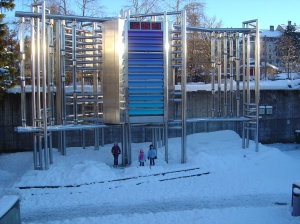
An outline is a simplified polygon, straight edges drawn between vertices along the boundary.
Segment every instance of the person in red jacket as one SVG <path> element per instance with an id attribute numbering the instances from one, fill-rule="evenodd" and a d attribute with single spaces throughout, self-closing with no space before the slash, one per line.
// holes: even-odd
<path id="1" fill-rule="evenodd" d="M 118 157 L 121 153 L 121 150 L 119 146 L 118 145 L 118 141 L 117 143 L 115 140 L 114 145 L 111 150 L 111 152 L 114 158 L 114 167 L 117 167 L 118 165 Z"/>

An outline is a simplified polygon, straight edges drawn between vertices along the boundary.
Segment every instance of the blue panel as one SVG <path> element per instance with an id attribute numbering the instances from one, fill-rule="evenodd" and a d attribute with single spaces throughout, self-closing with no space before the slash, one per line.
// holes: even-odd
<path id="1" fill-rule="evenodd" d="M 164 77 L 164 75 L 162 74 L 146 74 L 142 73 L 144 74 L 129 74 L 128 77 L 129 80 L 140 79 L 163 79 Z"/>
<path id="2" fill-rule="evenodd" d="M 129 61 L 131 59 L 163 59 L 163 54 L 161 53 L 128 53 L 128 57 Z"/>
<path id="3" fill-rule="evenodd" d="M 163 91 L 163 88 L 159 89 L 160 88 L 129 88 L 128 92 L 131 93 L 163 93 L 164 89 Z M 146 84 L 147 86 L 147 83 Z"/>
<path id="4" fill-rule="evenodd" d="M 157 101 L 163 101 L 164 97 L 163 95 L 129 95 L 129 101 L 139 101 L 143 100 L 146 101 L 152 100 Z"/>
<path id="5" fill-rule="evenodd" d="M 161 109 L 164 105 L 164 103 L 162 102 L 153 102 L 155 103 L 151 102 L 132 102 L 134 103 L 129 103 L 129 108 L 132 108 L 130 109 L 134 108 L 147 107 L 147 108 L 152 107 L 152 108 L 155 107 L 161 107 Z"/>
<path id="6" fill-rule="evenodd" d="M 133 30 L 129 30 L 128 32 L 128 36 L 130 40 L 130 37 L 148 37 L 163 38 L 163 31 L 147 31 Z"/>
<path id="7" fill-rule="evenodd" d="M 129 115 L 163 115 L 163 112 L 165 112 L 161 109 L 144 110 L 133 110 L 129 109 Z"/>
<path id="8" fill-rule="evenodd" d="M 129 67 L 128 69 L 128 73 L 163 73 L 163 67 Z"/>
<path id="9" fill-rule="evenodd" d="M 163 81 L 129 81 L 128 84 L 129 89 L 131 87 L 145 87 L 154 86 L 163 87 L 164 84 Z"/>
<path id="10" fill-rule="evenodd" d="M 163 45 L 142 45 L 132 44 L 128 44 L 128 51 L 144 51 L 148 52 L 146 51 L 158 52 L 162 52 L 163 50 Z"/>
<path id="11" fill-rule="evenodd" d="M 129 116 L 145 116 L 149 115 L 156 116 L 160 116 L 164 114 L 164 67 L 163 50 L 164 52 L 163 43 L 163 31 L 158 31 L 130 30 L 128 33 L 128 92 Z"/>
<path id="12" fill-rule="evenodd" d="M 129 60 L 128 61 L 128 65 L 154 65 L 163 66 L 163 60 L 161 59 L 139 59 L 131 60 L 133 59 Z"/>

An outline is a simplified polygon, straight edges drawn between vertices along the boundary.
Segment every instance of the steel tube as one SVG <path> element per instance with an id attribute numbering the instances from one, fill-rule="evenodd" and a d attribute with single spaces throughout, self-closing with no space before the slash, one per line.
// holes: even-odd
<path id="1" fill-rule="evenodd" d="M 218 72 L 218 77 L 217 75 L 218 79 L 218 115 L 220 118 L 221 114 L 221 75 L 222 77 L 221 68 L 221 40 L 222 36 L 221 33 L 218 33 L 217 38 L 217 56 Z"/>
<path id="2" fill-rule="evenodd" d="M 259 149 L 258 138 L 259 138 L 258 134 L 259 120 L 259 108 L 260 90 L 260 37 L 259 26 L 259 22 L 260 21 L 256 20 L 256 26 L 255 45 L 255 73 L 256 71 L 255 78 L 255 94 L 256 112 L 256 134 L 255 132 L 256 138 L 255 137 L 256 143 L 256 150 L 258 153 Z"/>
<path id="3" fill-rule="evenodd" d="M 211 111 L 212 113 L 212 117 L 215 117 L 215 32 L 212 32 L 211 35 L 211 82 L 212 100 L 212 107 Z"/>
<path id="4" fill-rule="evenodd" d="M 22 109 L 21 116 L 22 126 L 25 127 L 26 127 L 26 102 L 25 85 L 26 87 L 25 78 L 25 58 L 24 39 L 24 25 L 25 21 L 24 17 L 22 17 L 20 23 L 20 68 L 21 94 L 21 111 Z"/>
<path id="5" fill-rule="evenodd" d="M 182 163 L 186 163 L 187 156 L 186 153 L 186 117 L 187 119 L 186 111 L 187 105 L 186 98 L 187 100 L 186 87 L 186 66 L 187 50 L 186 41 L 187 43 L 186 30 L 186 12 L 187 11 L 183 10 L 181 16 L 181 28 L 182 34 L 181 32 L 182 40 L 182 61 L 181 80 L 182 102 L 181 110 L 182 116 L 181 114 L 182 120 L 182 142 L 181 140 L 182 156 L 181 161 Z"/>
<path id="6" fill-rule="evenodd" d="M 223 48 L 224 64 L 224 117 L 227 117 L 228 115 L 228 109 L 227 92 L 227 66 L 228 62 L 227 47 L 227 34 L 225 31 L 223 34 Z"/>
<path id="7" fill-rule="evenodd" d="M 234 116 L 233 115 L 233 63 L 234 59 L 233 54 L 233 36 L 232 32 L 229 36 L 230 47 L 229 52 L 230 52 L 229 55 L 230 71 L 230 94 L 229 107 L 230 117 Z"/>
<path id="8" fill-rule="evenodd" d="M 51 14 L 46 14 L 46 18 L 49 19 L 62 20 L 71 21 L 75 20 L 79 22 L 102 22 L 109 21 L 113 19 L 113 17 L 91 17 L 81 16 L 69 15 Z M 16 11 L 15 13 L 15 17 L 24 17 L 29 18 L 27 17 L 36 18 L 42 18 L 42 14 L 40 13 L 28 12 Z"/>
<path id="9" fill-rule="evenodd" d="M 236 76 L 236 116 L 239 117 L 240 115 L 240 57 L 239 38 L 239 34 L 238 31 L 235 35 L 236 54 L 235 58 Z"/>
<path id="10" fill-rule="evenodd" d="M 49 155 L 48 138 L 48 134 L 47 125 L 48 127 L 47 120 L 47 90 L 46 63 L 47 63 L 46 56 L 46 28 L 45 5 L 45 1 L 43 1 L 42 6 L 42 49 L 43 47 L 42 56 L 42 61 L 41 59 L 42 65 L 42 84 L 43 90 L 42 94 L 43 112 L 43 126 L 44 146 L 44 150 L 45 166 L 45 170 L 49 169 Z"/>

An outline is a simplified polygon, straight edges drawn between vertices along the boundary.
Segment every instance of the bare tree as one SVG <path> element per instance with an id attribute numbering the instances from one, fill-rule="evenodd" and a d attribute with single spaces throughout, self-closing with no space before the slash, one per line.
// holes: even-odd
<path id="1" fill-rule="evenodd" d="M 79 7 L 80 11 L 80 15 L 83 16 L 104 16 L 105 14 L 105 9 L 107 8 L 101 5 L 99 0 L 76 0 L 76 5 Z"/>
<path id="2" fill-rule="evenodd" d="M 187 54 L 188 62 L 188 66 L 187 67 L 190 80 L 201 81 L 199 80 L 208 82 L 210 79 L 209 73 L 211 72 L 211 40 L 210 33 L 204 32 L 191 31 L 187 33 L 187 48 L 188 56 Z M 205 13 L 205 4 L 200 2 L 194 2 L 185 6 L 187 17 L 187 22 L 188 26 L 211 28 L 221 27 L 223 21 L 217 21 L 215 16 L 210 18 Z M 202 76 L 203 80 L 200 79 Z"/>
<path id="3" fill-rule="evenodd" d="M 160 11 L 160 1 L 158 0 L 130 0 L 128 5 L 125 6 L 125 9 L 130 10 L 132 14 L 148 14 L 148 13 Z"/>

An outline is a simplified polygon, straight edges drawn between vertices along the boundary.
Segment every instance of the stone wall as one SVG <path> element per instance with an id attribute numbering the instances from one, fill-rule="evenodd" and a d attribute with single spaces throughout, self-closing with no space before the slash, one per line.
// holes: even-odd
<path id="1" fill-rule="evenodd" d="M 260 105 L 265 106 L 272 106 L 272 114 L 263 114 L 260 119 L 259 126 L 259 142 L 264 143 L 287 143 L 295 141 L 295 130 L 300 130 L 300 115 L 299 111 L 300 99 L 300 91 L 290 90 L 263 90 L 260 94 Z M 32 151 L 33 141 L 32 133 L 18 133 L 14 131 L 14 127 L 21 126 L 21 99 L 20 94 L 6 94 L 0 104 L 0 152 Z M 212 97 L 211 92 L 207 91 L 187 92 L 187 118 L 194 118 L 211 117 L 212 101 Z M 242 135 L 242 122 L 228 122 L 203 121 L 195 123 L 187 123 L 187 134 L 203 132 L 210 132 L 220 130 L 232 130 Z M 86 145 L 94 145 L 94 130 L 88 130 L 84 131 L 76 130 L 66 132 L 67 142 L 67 147 L 76 146 L 81 146 L 83 141 L 83 134 L 85 135 Z M 151 142 L 151 129 L 143 127 L 136 127 L 132 126 L 132 142 Z M 120 127 L 117 125 L 103 129 L 104 133 L 104 144 L 111 143 L 116 140 L 120 142 L 121 136 Z M 26 94 L 27 121 L 28 125 L 31 124 L 31 99 L 30 92 Z M 169 130 L 169 137 L 177 137 L 181 136 L 181 130 Z M 53 147 L 57 147 L 57 133 L 53 132 Z M 177 107 L 174 112 L 180 119 L 181 113 L 181 108 Z M 215 103 L 215 109 L 217 110 L 219 105 Z M 239 106 L 242 108 L 242 101 Z M 251 96 L 255 94 L 252 91 Z M 234 109 L 237 103 L 234 103 Z M 253 132 L 251 137 L 253 140 Z"/>

